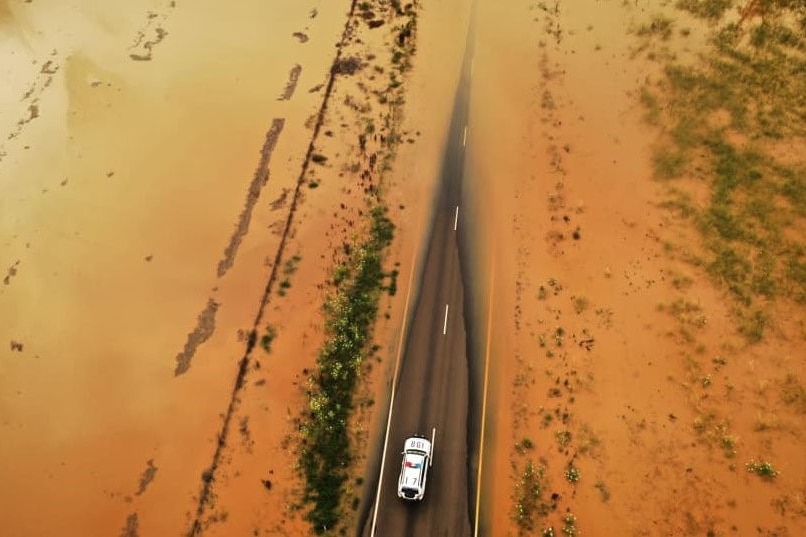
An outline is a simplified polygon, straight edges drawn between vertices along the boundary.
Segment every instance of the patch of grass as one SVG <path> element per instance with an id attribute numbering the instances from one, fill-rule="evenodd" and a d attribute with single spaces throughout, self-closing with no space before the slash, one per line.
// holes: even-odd
<path id="1" fill-rule="evenodd" d="M 678 0 L 675 4 L 678 8 L 689 12 L 697 17 L 707 19 L 713 21 L 717 21 L 722 18 L 725 13 L 733 6 L 735 0 Z"/>
<path id="2" fill-rule="evenodd" d="M 736 439 L 730 435 L 726 435 L 721 438 L 721 446 L 723 450 L 725 457 L 730 458 L 734 457 L 737 453 L 735 448 L 736 444 Z"/>
<path id="3" fill-rule="evenodd" d="M 286 277 L 282 280 L 281 280 L 279 284 L 278 295 L 283 296 L 287 295 L 287 290 L 291 288 L 292 284 L 291 283 L 290 278 Z"/>
<path id="4" fill-rule="evenodd" d="M 734 0 L 677 0 L 676 7 L 713 22 L 709 49 L 694 62 L 678 63 L 674 56 L 661 52 L 654 55 L 663 65 L 663 77 L 644 88 L 638 98 L 646 110 L 646 120 L 663 131 L 652 159 L 656 178 L 666 180 L 684 176 L 705 181 L 711 196 L 696 195 L 696 205 L 679 192 L 690 187 L 681 182 L 674 182 L 676 191 L 664 206 L 693 219 L 702 236 L 705 254 L 692 256 L 704 264 L 710 276 L 732 295 L 736 302 L 735 317 L 739 331 L 750 343 L 760 341 L 771 321 L 768 306 L 759 305 L 784 296 L 806 304 L 806 255 L 801 241 L 806 229 L 806 161 L 783 164 L 780 155 L 788 147 L 778 142 L 806 137 L 806 71 L 804 13 L 801 3 L 787 0 L 763 2 L 764 19 L 749 19 L 741 26 L 726 19 Z M 641 36 L 668 36 L 673 25 L 671 19 L 655 15 L 636 32 Z M 662 45 L 643 39 L 642 50 Z"/>
<path id="5" fill-rule="evenodd" d="M 739 320 L 739 332 L 743 335 L 752 343 L 762 341 L 765 330 L 770 324 L 771 320 L 769 314 L 760 308 L 756 308 L 748 312 L 741 312 L 738 314 Z"/>
<path id="6" fill-rule="evenodd" d="M 286 261 L 283 266 L 283 273 L 284 277 L 279 284 L 278 295 L 285 296 L 292 285 L 291 283 L 290 276 L 296 272 L 298 265 L 302 258 L 299 254 L 296 254 Z"/>
<path id="7" fill-rule="evenodd" d="M 516 442 L 515 447 L 516 452 L 521 455 L 525 454 L 526 450 L 531 450 L 535 447 L 533 441 L 529 438 L 523 438 L 520 442 Z"/>
<path id="8" fill-rule="evenodd" d="M 673 211 L 678 218 L 685 219 L 689 219 L 699 216 L 699 211 L 694 205 L 690 197 L 686 193 L 679 190 L 674 190 L 667 199 L 659 204 L 659 207 Z M 676 248 L 673 244 L 666 242 L 663 246 L 666 253 L 673 253 Z"/>
<path id="9" fill-rule="evenodd" d="M 661 118 L 661 112 L 660 105 L 656 96 L 647 86 L 642 86 L 640 94 L 640 100 L 645 110 L 645 115 L 644 119 L 651 125 L 659 125 Z"/>
<path id="10" fill-rule="evenodd" d="M 684 173 L 687 162 L 685 154 L 680 151 L 671 149 L 667 147 L 662 147 L 655 151 L 652 157 L 652 161 L 655 177 L 662 179 L 671 179 L 679 177 Z"/>
<path id="11" fill-rule="evenodd" d="M 277 336 L 277 332 L 276 328 L 272 325 L 267 325 L 264 333 L 261 337 L 260 343 L 262 348 L 267 353 L 271 353 L 271 345 Z"/>
<path id="12" fill-rule="evenodd" d="M 748 472 L 754 473 L 766 480 L 772 480 L 780 474 L 769 461 L 758 461 L 752 460 L 745 465 Z"/>
<path id="13" fill-rule="evenodd" d="M 563 522 L 562 533 L 568 537 L 572 537 L 577 535 L 576 524 L 577 521 L 575 516 L 569 512 L 564 515 Z"/>
<path id="14" fill-rule="evenodd" d="M 390 296 L 394 296 L 397 291 L 397 280 L 399 273 L 399 269 L 393 269 L 389 274 L 389 278 L 390 280 L 389 285 L 385 288 Z"/>
<path id="15" fill-rule="evenodd" d="M 309 391 L 309 414 L 302 427 L 303 445 L 300 456 L 300 466 L 305 478 L 303 499 L 312 506 L 307 516 L 317 533 L 326 527 L 333 527 L 341 516 L 340 506 L 351 460 L 347 430 L 347 423 L 353 407 L 354 391 L 377 313 L 384 275 L 382 268 L 383 254 L 393 239 L 394 227 L 383 207 L 377 206 L 371 210 L 371 224 L 369 238 L 353 253 L 350 276 L 328 301 L 325 308 L 327 337 L 317 360 L 317 372 L 313 375 Z"/>
<path id="16" fill-rule="evenodd" d="M 572 299 L 574 309 L 577 314 L 581 314 L 583 312 L 589 307 L 589 303 L 588 299 L 582 296 L 573 296 Z"/>
<path id="17" fill-rule="evenodd" d="M 676 273 L 671 274 L 671 280 L 670 282 L 673 288 L 681 291 L 686 290 L 693 284 L 693 280 L 689 276 L 682 274 Z"/>
<path id="18" fill-rule="evenodd" d="M 784 403 L 793 407 L 798 412 L 802 414 L 806 414 L 806 389 L 797 376 L 789 373 L 781 383 L 781 398 Z"/>
<path id="19" fill-rule="evenodd" d="M 707 324 L 707 317 L 702 313 L 702 309 L 700 305 L 682 298 L 679 298 L 674 301 L 666 304 L 660 304 L 657 310 L 667 313 L 677 320 L 680 325 L 684 326 L 691 326 L 701 328 Z"/>
<path id="20" fill-rule="evenodd" d="M 729 457 L 735 455 L 735 446 L 736 440 L 730 433 L 730 425 L 728 421 L 719 417 L 712 412 L 707 412 L 697 416 L 693 422 L 693 427 L 700 441 L 705 445 L 711 448 L 721 448 L 725 452 L 725 456 Z"/>
<path id="21" fill-rule="evenodd" d="M 520 528 L 525 531 L 530 531 L 534 529 L 535 525 L 535 517 L 539 515 L 540 500 L 542 491 L 542 483 L 545 473 L 545 467 L 536 465 L 531 459 L 525 463 L 515 487 L 515 498 L 514 517 L 515 521 Z"/>
<path id="22" fill-rule="evenodd" d="M 555 329 L 554 335 L 554 339 L 555 345 L 559 347 L 563 345 L 564 338 L 565 332 L 564 328 L 560 326 Z"/>
<path id="23" fill-rule="evenodd" d="M 602 441 L 598 434 L 587 424 L 581 424 L 577 432 L 577 452 L 581 455 L 589 455 L 595 458 L 595 457 L 599 456 L 602 446 Z"/>
<path id="24" fill-rule="evenodd" d="M 638 36 L 657 37 L 663 40 L 667 40 L 671 37 L 673 28 L 673 20 L 661 14 L 656 14 L 651 17 L 650 23 L 640 25 L 636 32 Z"/>
<path id="25" fill-rule="evenodd" d="M 579 481 L 581 476 L 579 470 L 570 463 L 565 472 L 565 477 L 568 482 L 575 484 Z"/>
<path id="26" fill-rule="evenodd" d="M 349 279 L 351 272 L 349 267 L 344 263 L 340 263 L 342 264 L 337 265 L 333 272 L 332 279 L 331 279 L 334 285 L 339 286 L 343 282 Z"/>
<path id="27" fill-rule="evenodd" d="M 570 444 L 572 437 L 571 432 L 567 430 L 563 429 L 555 432 L 555 439 L 557 443 L 559 451 L 563 451 Z"/>
<path id="28" fill-rule="evenodd" d="M 773 414 L 759 414 L 754 424 L 754 430 L 757 432 L 763 432 L 767 431 L 778 430 L 781 426 L 780 421 L 777 415 Z"/>

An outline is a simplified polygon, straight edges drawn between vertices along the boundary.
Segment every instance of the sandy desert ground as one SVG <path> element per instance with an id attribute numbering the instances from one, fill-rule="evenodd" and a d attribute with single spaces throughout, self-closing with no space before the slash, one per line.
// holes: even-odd
<path id="1" fill-rule="evenodd" d="M 725 22 L 704 20 L 667 2 L 643 0 L 416 2 L 405 10 L 418 18 L 410 56 L 393 54 L 404 13 L 390 3 L 308 0 L 217 2 L 83 0 L 72 5 L 47 0 L 0 0 L 0 340 L 0 533 L 4 535 L 308 535 L 298 458 L 300 418 L 308 405 L 307 391 L 326 332 L 323 310 L 336 271 L 367 232 L 367 200 L 382 197 L 397 228 L 385 264 L 398 272 L 396 295 L 384 294 L 351 425 L 353 446 L 372 459 L 410 286 L 414 287 L 472 10 L 474 55 L 465 192 L 472 220 L 476 291 L 485 298 L 494 272 L 493 302 L 478 301 L 479 315 L 494 309 L 490 400 L 481 533 L 489 535 L 567 534 L 794 536 L 806 534 L 806 466 L 802 463 L 806 411 L 803 288 L 781 284 L 742 310 L 734 293 L 709 270 L 709 234 L 689 214 L 704 211 L 711 192 L 706 161 L 676 162 L 678 179 L 657 181 L 682 109 L 666 81 L 669 62 L 697 66 L 708 49 L 707 35 Z M 733 146 L 775 156 L 791 188 L 805 183 L 802 129 L 782 130 L 778 138 L 738 129 L 718 110 L 701 123 L 719 125 Z M 345 491 L 342 531 L 351 532 L 367 481 L 361 458 Z M 778 201 L 788 253 L 804 242 L 802 210 Z M 723 19 L 737 21 L 743 3 L 729 2 Z M 767 259 L 758 245 L 748 252 L 755 268 Z M 745 26 L 760 25 L 760 14 L 746 13 Z"/>

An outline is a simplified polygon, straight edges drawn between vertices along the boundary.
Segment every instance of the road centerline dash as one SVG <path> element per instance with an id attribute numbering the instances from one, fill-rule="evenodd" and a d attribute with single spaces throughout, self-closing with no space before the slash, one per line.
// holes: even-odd
<path id="1" fill-rule="evenodd" d="M 459 207 L 457 204 L 455 211 L 455 215 L 454 228 L 453 226 L 454 231 L 456 231 L 458 226 L 458 221 Z"/>
<path id="2" fill-rule="evenodd" d="M 450 305 L 446 304 L 445 309 L 445 313 L 443 327 L 443 334 L 444 336 L 447 332 L 447 324 L 448 318 L 449 306 Z"/>
<path id="3" fill-rule="evenodd" d="M 467 130 L 467 126 L 465 126 L 463 132 L 463 140 L 462 144 L 464 148 L 466 146 Z"/>

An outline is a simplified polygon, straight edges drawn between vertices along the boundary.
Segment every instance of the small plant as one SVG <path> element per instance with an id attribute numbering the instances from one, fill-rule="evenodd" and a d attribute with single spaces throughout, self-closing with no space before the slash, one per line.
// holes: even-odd
<path id="1" fill-rule="evenodd" d="M 590 426 L 586 424 L 581 424 L 577 433 L 577 448 L 579 455 L 589 455 L 595 458 L 601 452 L 602 440 Z"/>
<path id="2" fill-rule="evenodd" d="M 721 445 L 724 451 L 725 456 L 729 458 L 734 457 L 737 453 L 735 448 L 736 444 L 735 438 L 729 435 L 724 435 L 721 439 Z"/>
<path id="3" fill-rule="evenodd" d="M 564 329 L 562 327 L 558 327 L 555 331 L 554 336 L 555 345 L 559 347 L 563 345 L 563 337 L 565 333 Z"/>
<path id="4" fill-rule="evenodd" d="M 291 283 L 290 279 L 287 277 L 280 281 L 278 292 L 278 295 L 283 296 L 287 295 L 287 290 L 291 287 Z"/>
<path id="5" fill-rule="evenodd" d="M 789 373 L 785 378 L 781 386 L 781 398 L 783 402 L 795 408 L 796 411 L 806 414 L 806 389 L 796 375 Z"/>
<path id="6" fill-rule="evenodd" d="M 299 254 L 295 254 L 289 259 L 285 262 L 283 270 L 284 274 L 289 275 L 297 271 L 297 267 L 302 258 Z"/>
<path id="7" fill-rule="evenodd" d="M 515 449 L 518 454 L 522 455 L 528 450 L 533 449 L 534 445 L 531 439 L 525 438 L 515 444 Z"/>
<path id="8" fill-rule="evenodd" d="M 575 484 L 579 481 L 580 477 L 580 473 L 578 469 L 570 464 L 565 473 L 566 480 L 571 483 Z"/>
<path id="9" fill-rule="evenodd" d="M 676 289 L 679 290 L 685 290 L 689 288 L 693 283 L 693 279 L 685 275 L 674 273 L 670 284 Z"/>
<path id="10" fill-rule="evenodd" d="M 589 306 L 589 302 L 587 298 L 579 296 L 573 296 L 572 300 L 575 312 L 578 314 L 580 314 L 586 310 Z"/>
<path id="11" fill-rule="evenodd" d="M 567 430 L 559 430 L 555 432 L 555 438 L 557 442 L 559 451 L 561 451 L 565 449 L 571 441 L 571 432 Z"/>
<path id="12" fill-rule="evenodd" d="M 640 36 L 657 36 L 664 40 L 668 40 L 672 34 L 673 20 L 658 14 L 652 16 L 652 21 L 648 24 L 645 24 L 638 28 L 637 33 Z"/>
<path id="13" fill-rule="evenodd" d="M 772 480 L 780 474 L 769 461 L 765 461 L 757 462 L 751 459 L 751 461 L 746 464 L 746 468 L 749 472 L 754 473 L 767 480 Z"/>
<path id="14" fill-rule="evenodd" d="M 524 530 L 532 530 L 534 526 L 534 516 L 538 509 L 538 501 L 541 494 L 541 481 L 544 474 L 544 470 L 542 466 L 537 466 L 531 461 L 527 461 L 525 464 L 515 488 L 515 497 L 516 501 L 515 505 L 514 516 L 516 523 Z"/>
<path id="15" fill-rule="evenodd" d="M 338 286 L 344 281 L 348 279 L 350 275 L 350 269 L 346 264 L 342 263 L 337 266 L 334 270 L 332 280 L 334 285 Z"/>
<path id="16" fill-rule="evenodd" d="M 387 291 L 391 297 L 396 295 L 397 289 L 397 280 L 399 273 L 399 269 L 393 269 L 389 274 L 390 282 L 387 287 Z"/>
<path id="17" fill-rule="evenodd" d="M 603 502 L 609 501 L 611 494 L 605 482 L 600 480 L 596 482 L 595 487 L 600 493 L 600 496 Z"/>
<path id="18" fill-rule="evenodd" d="M 569 512 L 564 516 L 563 521 L 563 525 L 562 530 L 563 534 L 567 536 L 572 537 L 577 535 L 576 528 L 576 517 Z"/>
<path id="19" fill-rule="evenodd" d="M 555 531 L 552 525 L 549 527 L 544 529 L 542 533 L 542 537 L 555 537 Z"/>
<path id="20" fill-rule="evenodd" d="M 267 325 L 265 333 L 262 335 L 260 343 L 261 343 L 261 346 L 265 352 L 270 353 L 271 351 L 271 345 L 276 337 L 277 333 L 276 328 L 272 325 Z"/>

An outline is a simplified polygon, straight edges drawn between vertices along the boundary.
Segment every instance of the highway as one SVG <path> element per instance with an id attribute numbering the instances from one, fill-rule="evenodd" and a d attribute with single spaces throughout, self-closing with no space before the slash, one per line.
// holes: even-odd
<path id="1" fill-rule="evenodd" d="M 470 134 L 467 127 L 470 80 L 472 73 L 472 50 L 467 46 L 448 134 L 440 181 L 428 243 L 422 263 L 421 285 L 410 299 L 412 304 L 410 323 L 404 327 L 405 344 L 396 361 L 387 430 L 384 439 L 382 459 L 374 487 L 369 487 L 374 497 L 359 531 L 360 535 L 385 537 L 418 535 L 459 537 L 472 535 L 476 518 L 477 466 L 470 462 L 478 460 L 479 439 L 478 424 L 480 410 L 471 396 L 467 319 L 470 312 L 464 292 L 468 287 L 461 260 L 460 245 L 463 231 L 462 188 L 466 144 Z M 414 434 L 431 435 L 432 428 L 436 428 L 432 468 L 429 472 L 425 497 L 422 502 L 408 502 L 398 498 L 396 493 L 404 439 Z"/>

